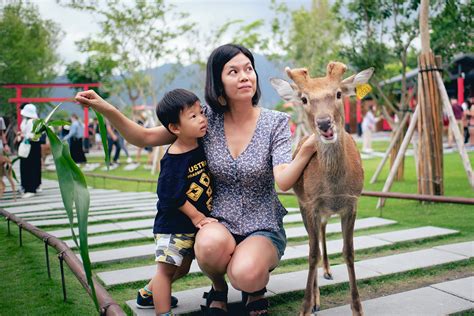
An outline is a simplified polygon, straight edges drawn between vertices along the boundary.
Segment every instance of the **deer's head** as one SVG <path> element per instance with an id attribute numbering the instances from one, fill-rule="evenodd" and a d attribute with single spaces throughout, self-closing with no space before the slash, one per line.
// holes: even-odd
<path id="1" fill-rule="evenodd" d="M 306 68 L 291 69 L 287 67 L 285 70 L 288 76 L 295 83 L 290 83 L 284 80 L 276 78 L 271 78 L 271 83 L 281 97 L 287 102 L 291 102 L 296 106 L 303 106 L 308 118 L 312 131 L 320 138 L 321 142 L 326 144 L 335 143 L 338 138 L 338 133 L 343 133 L 344 123 L 344 119 L 343 96 L 355 95 L 355 90 L 356 86 L 367 83 L 373 73 L 373 68 L 367 69 L 357 74 L 343 80 L 343 76 L 346 70 L 346 66 L 339 62 L 330 62 L 327 67 L 327 72 L 325 77 L 311 78 Z"/>

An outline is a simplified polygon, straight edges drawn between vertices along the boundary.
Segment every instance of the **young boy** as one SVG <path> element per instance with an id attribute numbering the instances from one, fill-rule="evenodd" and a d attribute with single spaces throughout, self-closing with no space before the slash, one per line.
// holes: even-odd
<path id="1" fill-rule="evenodd" d="M 158 181 L 157 193 L 159 200 L 157 204 L 158 213 L 155 218 L 153 231 L 155 235 L 157 272 L 147 286 L 139 290 L 136 303 L 138 308 L 155 308 L 156 315 L 171 315 L 171 307 L 177 304 L 177 299 L 171 296 L 171 285 L 173 281 L 183 276 L 188 272 L 193 256 L 194 237 L 197 230 L 207 224 L 218 220 L 209 217 L 212 198 L 212 185 L 205 155 L 202 147 L 199 143 L 198 139 L 204 136 L 207 130 L 207 120 L 200 105 L 199 99 L 192 93 L 183 89 L 169 91 L 157 105 L 157 115 L 162 124 L 173 134 L 177 137 L 176 141 L 171 145 L 161 160 L 161 170 Z"/>

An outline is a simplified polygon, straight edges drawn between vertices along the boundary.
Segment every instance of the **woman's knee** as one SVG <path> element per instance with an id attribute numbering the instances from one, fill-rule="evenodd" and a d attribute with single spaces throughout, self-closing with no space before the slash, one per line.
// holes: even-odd
<path id="1" fill-rule="evenodd" d="M 231 255 L 235 247 L 235 240 L 226 228 L 222 224 L 216 223 L 210 223 L 205 226 L 197 233 L 194 248 L 195 254 L 198 261 L 212 261 L 219 257 Z"/>
<path id="2" fill-rule="evenodd" d="M 234 287 L 243 291 L 250 292 L 254 292 L 259 290 L 266 286 L 268 282 L 269 278 L 269 267 L 257 258 L 253 258 L 250 256 L 244 258 L 241 257 L 237 260 L 232 259 L 231 263 L 228 266 L 227 270 L 227 274 L 231 283 Z"/>

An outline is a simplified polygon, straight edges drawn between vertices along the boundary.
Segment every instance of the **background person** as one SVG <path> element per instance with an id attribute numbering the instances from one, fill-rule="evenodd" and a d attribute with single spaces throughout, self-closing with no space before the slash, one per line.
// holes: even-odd
<path id="1" fill-rule="evenodd" d="M 87 161 L 84 153 L 83 146 L 83 142 L 84 126 L 80 120 L 77 114 L 71 114 L 71 124 L 69 132 L 63 139 L 64 141 L 68 141 L 69 143 L 71 156 L 75 163 L 86 163 Z"/>
<path id="2" fill-rule="evenodd" d="M 24 192 L 21 198 L 29 198 L 35 196 L 41 184 L 41 146 L 39 142 L 32 139 L 34 135 L 32 132 L 34 119 L 38 118 L 36 106 L 32 104 L 25 104 L 20 113 L 23 119 L 20 126 L 20 130 L 17 134 L 17 141 L 28 143 L 31 145 L 29 153 L 26 158 L 20 158 L 20 168 L 21 186 Z"/>

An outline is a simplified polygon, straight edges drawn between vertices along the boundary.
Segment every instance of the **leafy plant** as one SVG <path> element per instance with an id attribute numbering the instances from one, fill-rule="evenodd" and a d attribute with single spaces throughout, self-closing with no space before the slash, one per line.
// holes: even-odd
<path id="1" fill-rule="evenodd" d="M 80 252 L 87 281 L 91 290 L 93 300 L 98 311 L 99 307 L 92 278 L 91 262 L 89 257 L 87 233 L 90 197 L 85 178 L 81 170 L 72 159 L 70 153 L 68 144 L 61 141 L 51 127 L 67 125 L 70 123 L 60 120 L 50 121 L 51 117 L 61 104 L 59 104 L 53 109 L 45 119 L 35 119 L 33 126 L 34 139 L 38 139 L 45 132 L 50 141 L 51 149 L 55 164 L 61 195 L 67 214 L 74 242 L 80 250 Z M 110 158 L 107 147 L 106 130 L 104 120 L 101 114 L 96 112 L 99 123 L 99 129 L 105 153 L 105 160 L 108 167 L 110 163 Z M 77 222 L 78 226 L 80 243 L 78 243 L 76 235 L 73 228 L 74 220 L 74 213 L 77 217 Z"/>

